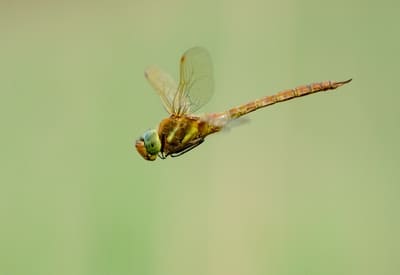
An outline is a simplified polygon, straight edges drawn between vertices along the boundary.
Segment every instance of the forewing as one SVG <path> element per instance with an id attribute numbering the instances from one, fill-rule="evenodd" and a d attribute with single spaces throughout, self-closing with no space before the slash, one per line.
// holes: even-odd
<path id="1" fill-rule="evenodd" d="M 209 53 L 204 48 L 198 47 L 194 47 L 185 52 L 180 61 L 180 79 L 178 89 L 173 101 L 172 108 L 174 112 L 178 114 L 187 113 L 191 113 L 196 111 L 209 101 L 214 91 L 214 83 L 212 65 L 211 59 Z"/>
<path id="2" fill-rule="evenodd" d="M 151 85 L 161 98 L 164 106 L 168 113 L 172 114 L 174 111 L 173 106 L 173 102 L 175 95 L 177 91 L 177 85 L 171 76 L 156 66 L 152 66 L 147 68 L 145 72 L 145 76 Z"/>

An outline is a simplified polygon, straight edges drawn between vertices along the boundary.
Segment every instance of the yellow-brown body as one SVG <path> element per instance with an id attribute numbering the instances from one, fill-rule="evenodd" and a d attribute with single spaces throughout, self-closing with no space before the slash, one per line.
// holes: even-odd
<path id="1" fill-rule="evenodd" d="M 261 98 L 231 109 L 221 113 L 210 114 L 204 117 L 200 117 L 189 115 L 182 115 L 172 114 L 169 118 L 163 119 L 159 125 L 158 132 L 162 147 L 160 152 L 162 157 L 170 156 L 177 156 L 182 154 L 202 143 L 207 135 L 220 131 L 225 124 L 229 121 L 240 117 L 256 110 L 270 105 L 317 92 L 331 90 L 335 89 L 351 81 L 351 80 L 336 82 L 328 81 L 300 86 L 295 88 L 282 91 L 274 95 Z"/>

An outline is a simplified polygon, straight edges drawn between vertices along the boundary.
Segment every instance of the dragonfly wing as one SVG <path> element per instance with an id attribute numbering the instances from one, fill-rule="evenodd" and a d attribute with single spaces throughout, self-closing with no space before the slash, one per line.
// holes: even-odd
<path id="1" fill-rule="evenodd" d="M 152 67 L 147 68 L 145 72 L 145 76 L 148 81 L 161 98 L 164 106 L 168 113 L 172 114 L 174 112 L 173 107 L 173 102 L 175 95 L 177 91 L 177 85 L 173 78 L 168 74 L 159 68 L 155 66 L 150 66 Z"/>
<path id="2" fill-rule="evenodd" d="M 175 113 L 179 114 L 195 112 L 209 101 L 213 93 L 214 87 L 214 83 L 212 65 L 211 59 L 209 53 L 203 48 L 197 46 L 186 51 L 181 58 L 180 63 L 180 79 L 177 91 L 172 103 L 172 108 Z"/>

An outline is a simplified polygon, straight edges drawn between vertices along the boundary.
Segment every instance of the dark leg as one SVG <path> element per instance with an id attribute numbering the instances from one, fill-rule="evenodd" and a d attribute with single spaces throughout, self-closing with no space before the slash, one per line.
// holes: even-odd
<path id="1" fill-rule="evenodd" d="M 173 157 L 177 157 L 182 155 L 187 152 L 188 152 L 196 147 L 202 143 L 203 143 L 204 139 L 205 138 L 198 138 L 200 139 L 196 139 L 192 141 L 191 141 L 178 151 L 170 154 L 172 158 Z"/>

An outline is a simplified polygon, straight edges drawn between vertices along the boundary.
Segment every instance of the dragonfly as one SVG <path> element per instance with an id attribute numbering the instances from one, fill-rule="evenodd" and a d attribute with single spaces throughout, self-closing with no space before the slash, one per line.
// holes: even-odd
<path id="1" fill-rule="evenodd" d="M 187 50 L 180 58 L 179 71 L 179 83 L 175 82 L 171 76 L 156 66 L 152 66 L 146 69 L 145 76 L 150 84 L 160 97 L 164 107 L 170 116 L 161 121 L 156 129 L 150 129 L 137 139 L 135 145 L 137 151 L 145 160 L 154 161 L 158 157 L 165 160 L 168 156 L 175 157 L 180 156 L 203 143 L 208 135 L 219 132 L 227 126 L 230 122 L 259 109 L 281 102 L 323 91 L 333 90 L 350 82 L 352 79 L 341 81 L 325 81 L 296 87 L 292 89 L 284 90 L 273 95 L 267 96 L 233 108 L 223 112 L 195 115 L 193 114 L 209 101 L 214 91 L 214 82 L 211 58 L 207 50 L 202 47 L 195 47 Z"/>

